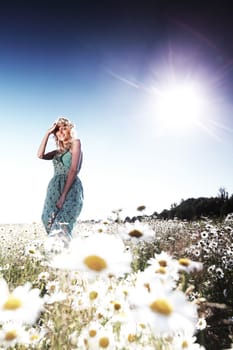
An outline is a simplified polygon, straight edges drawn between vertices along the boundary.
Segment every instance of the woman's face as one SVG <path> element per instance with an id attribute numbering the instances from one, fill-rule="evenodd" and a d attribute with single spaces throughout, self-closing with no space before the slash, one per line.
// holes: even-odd
<path id="1" fill-rule="evenodd" d="M 62 124 L 57 126 L 57 129 L 55 133 L 57 138 L 59 139 L 57 140 L 64 142 L 69 140 L 70 138 L 70 128 L 68 126 L 64 125 L 63 126 Z"/>

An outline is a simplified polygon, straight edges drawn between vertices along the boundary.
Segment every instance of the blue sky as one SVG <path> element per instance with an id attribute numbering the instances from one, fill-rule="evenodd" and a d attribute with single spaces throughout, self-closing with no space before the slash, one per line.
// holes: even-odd
<path id="1" fill-rule="evenodd" d="M 17 2 L 11 7 L 1 5 L 0 26 L 0 64 L 1 166 L 1 223 L 39 221 L 48 182 L 53 173 L 52 164 L 36 158 L 37 149 L 46 130 L 59 115 L 65 115 L 75 123 L 83 147 L 84 161 L 80 176 L 83 183 L 85 196 L 84 209 L 79 219 L 94 218 L 106 218 L 112 210 L 123 208 L 125 214 L 134 215 L 137 205 L 145 204 L 149 213 L 170 208 L 171 204 L 190 197 L 215 196 L 220 187 L 225 187 L 229 194 L 233 193 L 231 156 L 233 147 L 232 96 L 232 49 L 230 39 L 230 20 L 227 8 L 214 6 L 210 15 L 205 7 L 195 9 L 190 13 L 186 7 L 169 5 L 169 1 L 161 2 L 157 7 L 146 2 L 136 5 L 126 1 L 90 2 L 88 7 L 83 1 L 69 2 Z M 203 104 L 198 121 L 189 125 L 178 120 L 175 110 L 171 119 L 164 123 L 158 115 L 157 102 L 163 86 L 172 82 L 196 82 Z M 226 32 L 220 32 L 223 16 Z M 186 110 L 187 116 L 191 113 L 193 106 Z M 49 147 L 54 147 L 51 140 Z"/>

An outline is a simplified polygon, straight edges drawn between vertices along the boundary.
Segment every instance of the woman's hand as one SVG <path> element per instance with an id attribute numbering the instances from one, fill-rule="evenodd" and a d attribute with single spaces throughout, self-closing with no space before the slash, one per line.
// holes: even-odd
<path id="1" fill-rule="evenodd" d="M 55 131 L 57 127 L 57 123 L 54 123 L 51 128 L 48 129 L 48 133 L 49 135 L 53 133 L 55 132 L 53 131 Z"/>
<path id="2" fill-rule="evenodd" d="M 59 210 L 60 209 L 62 208 L 65 201 L 65 197 L 63 196 L 62 195 L 56 204 L 56 206 Z"/>
<path id="3" fill-rule="evenodd" d="M 46 153 L 45 152 L 48 140 L 51 134 L 54 133 L 57 127 L 57 123 L 54 123 L 47 131 L 45 134 L 43 139 L 42 140 L 38 150 L 37 155 L 40 159 L 49 159 L 49 160 L 53 159 L 54 156 L 56 152 L 54 151 Z"/>

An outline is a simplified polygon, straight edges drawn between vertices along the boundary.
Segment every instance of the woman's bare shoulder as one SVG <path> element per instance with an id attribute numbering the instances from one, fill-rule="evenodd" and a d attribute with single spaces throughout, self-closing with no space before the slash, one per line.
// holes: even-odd
<path id="1" fill-rule="evenodd" d="M 79 138 L 75 138 L 73 141 L 73 142 L 80 143 L 81 143 L 81 140 Z"/>
<path id="2" fill-rule="evenodd" d="M 81 143 L 80 139 L 74 139 L 72 143 L 72 148 L 71 146 L 72 149 L 76 147 L 79 148 L 81 147 Z"/>

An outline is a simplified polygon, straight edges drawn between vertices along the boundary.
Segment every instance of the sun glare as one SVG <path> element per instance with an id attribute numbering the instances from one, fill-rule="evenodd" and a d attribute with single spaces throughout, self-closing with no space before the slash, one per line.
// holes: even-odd
<path id="1" fill-rule="evenodd" d="M 156 106 L 156 115 L 159 121 L 164 127 L 169 128 L 187 129 L 197 124 L 200 119 L 202 112 L 202 99 L 200 94 L 196 86 L 189 84 L 174 84 L 163 89 L 159 91 L 157 95 Z"/>

